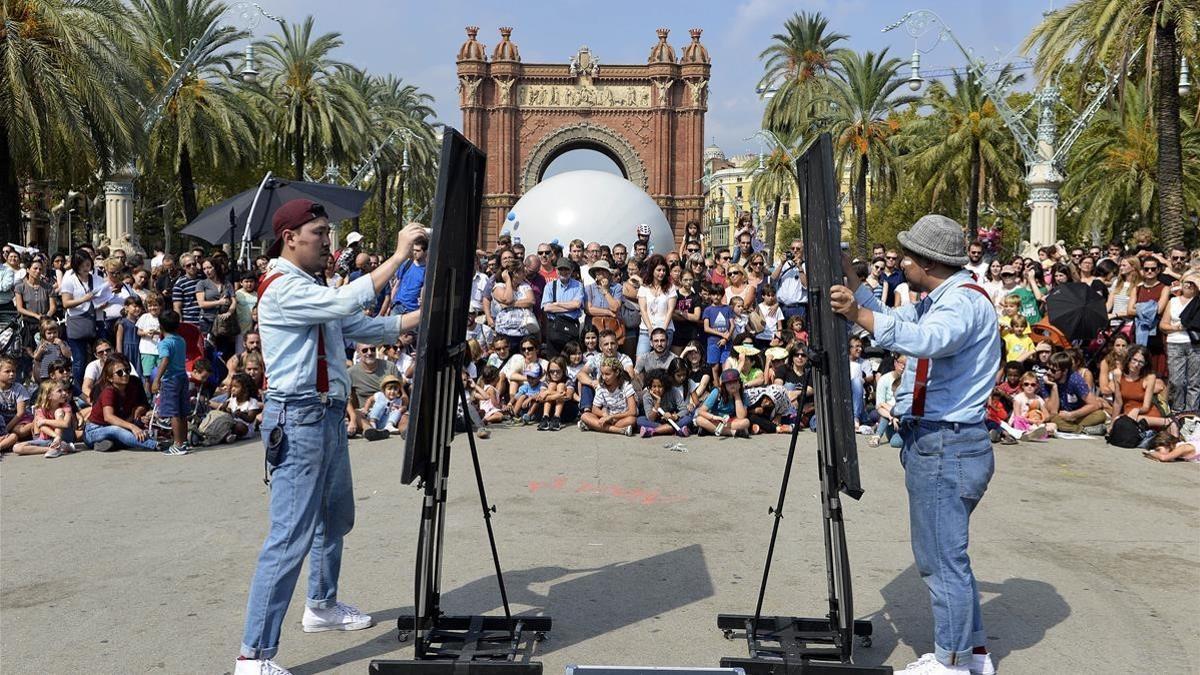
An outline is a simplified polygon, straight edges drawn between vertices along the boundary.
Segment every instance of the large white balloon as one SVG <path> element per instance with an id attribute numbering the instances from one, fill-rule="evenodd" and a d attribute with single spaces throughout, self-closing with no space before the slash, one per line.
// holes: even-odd
<path id="1" fill-rule="evenodd" d="M 675 248 L 673 232 L 661 209 L 646 192 L 628 180 L 610 173 L 592 170 L 575 170 L 544 179 L 518 200 L 512 210 L 516 221 L 507 218 L 502 228 L 508 230 L 531 250 L 537 244 L 556 240 L 565 248 L 572 239 L 611 245 L 622 242 L 629 247 L 636 238 L 636 226 L 643 222 L 651 227 L 650 243 L 654 253 L 665 254 Z"/>

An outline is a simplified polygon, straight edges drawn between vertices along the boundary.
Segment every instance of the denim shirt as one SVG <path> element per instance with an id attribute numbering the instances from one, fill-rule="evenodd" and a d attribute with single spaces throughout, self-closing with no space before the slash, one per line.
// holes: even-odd
<path id="1" fill-rule="evenodd" d="M 855 294 L 857 302 L 874 313 L 876 345 L 910 356 L 896 394 L 894 413 L 899 418 L 910 413 L 918 358 L 931 358 L 923 419 L 948 422 L 977 423 L 984 419 L 986 404 L 994 385 L 994 379 L 1000 365 L 1001 341 L 995 309 L 986 295 L 969 289 L 958 290 L 959 286 L 973 281 L 969 272 L 960 271 L 941 284 L 921 302 L 896 308 L 884 307 L 866 284 L 860 285 Z"/>
<path id="2" fill-rule="evenodd" d="M 345 339 L 374 344 L 397 341 L 402 316 L 372 317 L 364 315 L 362 307 L 374 298 L 375 291 L 369 274 L 337 288 L 327 287 L 285 259 L 277 258 L 268 274 L 281 273 L 263 295 L 258 306 L 259 326 L 268 387 L 265 397 L 276 401 L 316 396 L 317 330 L 324 330 L 329 379 L 329 398 L 346 401 L 350 388 L 350 381 L 342 348 Z"/>

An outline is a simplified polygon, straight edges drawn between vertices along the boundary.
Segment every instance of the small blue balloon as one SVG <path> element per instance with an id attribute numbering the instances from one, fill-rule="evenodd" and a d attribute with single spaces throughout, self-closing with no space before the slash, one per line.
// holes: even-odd
<path id="1" fill-rule="evenodd" d="M 510 211 L 507 215 L 506 219 L 510 221 L 515 220 L 516 216 L 515 212 Z"/>
<path id="2" fill-rule="evenodd" d="M 555 238 L 551 240 L 551 242 L 552 244 L 557 245 L 559 244 L 559 239 L 557 238 Z"/>
<path id="3" fill-rule="evenodd" d="M 502 236 L 510 236 L 510 233 L 508 229 L 503 229 L 500 234 Z"/>

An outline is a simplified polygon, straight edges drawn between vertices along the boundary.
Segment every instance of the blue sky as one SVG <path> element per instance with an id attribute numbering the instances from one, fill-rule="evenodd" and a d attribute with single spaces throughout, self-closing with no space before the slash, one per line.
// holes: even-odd
<path id="1" fill-rule="evenodd" d="M 564 62 L 585 43 L 603 63 L 644 63 L 659 27 L 668 27 L 676 50 L 689 41 L 688 28 L 704 28 L 703 41 L 713 60 L 709 109 L 706 119 L 706 143 L 714 138 L 728 154 L 758 149 L 755 141 L 744 141 L 759 127 L 763 104 L 753 90 L 763 70 L 757 56 L 790 15 L 801 10 L 817 10 L 829 17 L 831 30 L 849 35 L 849 47 L 860 50 L 890 48 L 890 52 L 906 61 L 913 50 L 913 40 L 901 30 L 882 35 L 879 29 L 911 9 L 930 9 L 938 13 L 966 45 L 992 60 L 1013 50 L 1047 10 L 1064 4 L 1064 0 L 916 0 L 912 3 L 887 0 L 771 0 L 695 1 L 560 0 L 556 2 L 510 0 L 506 2 L 446 0 L 420 2 L 376 0 L 260 0 L 266 10 L 297 22 L 310 13 L 316 17 L 317 30 L 341 32 L 346 45 L 338 52 L 339 58 L 377 73 L 394 73 L 435 97 L 439 121 L 460 127 L 454 58 L 469 25 L 480 26 L 479 38 L 490 51 L 499 40 L 498 26 L 510 26 L 524 62 Z M 952 44 L 943 42 L 923 57 L 923 66 L 932 68 L 961 66 L 965 61 Z M 272 27 L 266 21 L 256 29 L 261 36 Z M 932 47 L 932 34 L 923 39 L 922 50 Z"/>

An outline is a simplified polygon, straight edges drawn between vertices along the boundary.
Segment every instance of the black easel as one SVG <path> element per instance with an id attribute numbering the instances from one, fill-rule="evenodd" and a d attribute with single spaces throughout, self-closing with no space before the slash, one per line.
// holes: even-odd
<path id="1" fill-rule="evenodd" d="M 856 441 L 847 414 L 851 407 L 845 320 L 832 314 L 827 289 L 844 281 L 839 262 L 842 255 L 830 135 L 825 133 L 797 161 L 804 225 L 805 256 L 808 261 L 810 328 L 810 377 L 813 384 L 818 443 L 817 466 L 821 490 L 822 522 L 828 589 L 828 612 L 823 618 L 763 617 L 761 613 L 800 428 L 795 424 L 776 506 L 770 510 L 774 521 L 754 615 L 718 615 L 718 627 L 731 639 L 737 630 L 745 633 L 749 657 L 721 659 L 721 667 L 740 667 L 751 675 L 873 675 L 892 672 L 891 668 L 852 665 L 853 640 L 856 636 L 869 646 L 872 627 L 868 621 L 854 621 L 850 572 L 840 492 L 857 499 L 863 494 L 858 475 Z M 803 391 L 798 410 L 803 412 Z"/>
<path id="2" fill-rule="evenodd" d="M 497 508 L 488 504 L 474 434 L 466 407 L 468 403 L 461 375 L 466 351 L 466 343 L 460 343 L 447 354 L 446 367 L 440 371 L 438 385 L 444 392 L 445 407 L 423 423 L 453 425 L 455 406 L 461 406 L 467 430 L 475 477 L 503 608 L 504 616 L 447 616 L 442 613 L 440 584 L 450 453 L 451 430 L 447 428 L 437 436 L 442 439 L 421 475 L 421 486 L 424 493 L 418 542 L 415 582 L 416 598 L 414 616 L 398 617 L 397 626 L 401 642 L 414 637 L 415 660 L 376 660 L 371 662 L 369 672 L 375 675 L 464 675 L 480 672 L 497 672 L 539 675 L 542 671 L 542 663 L 517 661 L 527 649 L 529 638 L 539 642 L 551 628 L 552 618 L 544 616 L 512 616 L 509 605 L 491 520 Z"/>
<path id="3" fill-rule="evenodd" d="M 740 667 L 752 675 L 874 675 L 893 672 L 890 667 L 857 666 L 850 663 L 854 637 L 860 637 L 863 646 L 869 646 L 873 628 L 869 621 L 853 620 L 852 592 L 841 504 L 836 485 L 836 471 L 828 425 L 819 424 L 818 471 L 821 488 L 823 527 L 829 598 L 829 612 L 825 618 L 804 618 L 761 615 L 764 600 L 800 429 L 799 417 L 805 402 L 806 385 L 797 401 L 798 418 L 793 430 L 776 506 L 768 510 L 773 516 L 773 525 L 754 615 L 723 614 L 718 616 L 718 626 L 730 640 L 740 631 L 746 638 L 749 656 L 721 658 L 721 667 Z M 818 370 L 828 357 L 825 353 L 809 353 L 810 367 Z"/>

